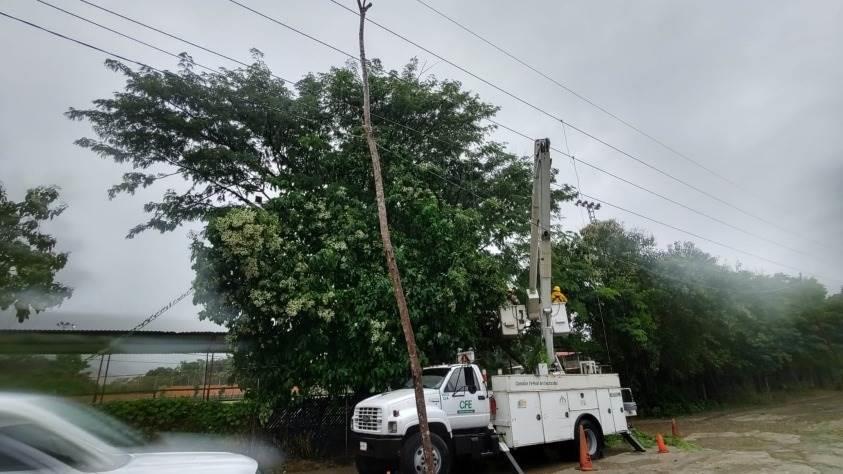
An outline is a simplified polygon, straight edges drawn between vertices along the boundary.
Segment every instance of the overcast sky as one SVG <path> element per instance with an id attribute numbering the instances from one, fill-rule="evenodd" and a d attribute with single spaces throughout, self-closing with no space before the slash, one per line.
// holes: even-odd
<path id="1" fill-rule="evenodd" d="M 581 190 L 629 209 L 814 275 L 836 292 L 843 283 L 843 134 L 839 133 L 843 117 L 843 3 L 836 1 L 532 1 L 426 1 L 583 95 L 737 184 L 728 184 L 657 145 L 443 20 L 413 0 L 376 1 L 369 16 L 579 127 L 708 192 L 791 231 L 784 232 L 681 185 L 576 132 L 568 130 L 569 147 L 576 156 L 746 230 L 809 254 L 800 254 L 718 224 L 580 165 Z M 0 178 L 13 198 L 20 199 L 27 187 L 58 184 L 69 210 L 46 227 L 71 256 L 59 279 L 76 290 L 70 301 L 20 326 L 7 314 L 0 319 L 0 327 L 53 327 L 58 320 L 72 321 L 80 328 L 127 329 L 190 287 L 191 275 L 187 232 L 199 226 L 186 226 L 165 235 L 149 232 L 129 241 L 123 238 L 129 228 L 145 219 L 141 205 L 160 196 L 167 183 L 109 201 L 105 192 L 128 169 L 73 145 L 73 139 L 93 135 L 87 123 L 71 122 L 62 115 L 70 106 L 83 107 L 122 88 L 123 78 L 103 68 L 104 55 L 0 17 Z M 248 60 L 250 47 L 260 48 L 274 73 L 290 79 L 345 63 L 345 57 L 223 0 L 127 1 L 91 0 L 231 56 Z M 458 79 L 484 99 L 502 107 L 497 120 L 565 149 L 560 124 L 382 31 L 368 27 L 369 56 L 381 58 L 388 67 L 399 68 L 415 55 L 438 77 Z M 357 19 L 327 0 L 293 1 L 241 0 L 248 5 L 352 52 L 356 49 Z M 159 68 L 175 68 L 173 59 L 29 0 L 5 0 L 0 10 Z M 697 239 L 606 206 L 597 217 L 614 218 L 654 234 L 662 246 L 676 240 L 696 240 L 702 248 L 726 262 L 769 273 L 794 270 Z M 233 67 L 230 63 L 97 10 L 76 0 L 51 0 L 62 7 L 174 52 L 187 51 L 205 65 Z M 170 330 L 208 330 L 216 326 L 196 319 L 197 309 L 184 301 L 148 328 Z M 502 130 L 494 138 L 507 142 L 512 153 L 531 154 L 533 143 Z M 563 182 L 576 183 L 570 161 L 557 154 L 553 159 Z M 584 220 L 574 207 L 565 210 L 567 228 L 579 228 Z"/>

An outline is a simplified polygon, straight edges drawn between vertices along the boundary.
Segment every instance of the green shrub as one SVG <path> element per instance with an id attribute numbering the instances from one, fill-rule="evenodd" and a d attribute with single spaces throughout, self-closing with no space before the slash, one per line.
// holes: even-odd
<path id="1" fill-rule="evenodd" d="M 161 432 L 186 432 L 224 434 L 234 434 L 245 433 L 250 430 L 255 413 L 254 404 L 249 401 L 228 402 L 196 400 L 188 398 L 159 398 L 108 402 L 98 406 L 104 412 L 136 428 L 149 437 Z"/>

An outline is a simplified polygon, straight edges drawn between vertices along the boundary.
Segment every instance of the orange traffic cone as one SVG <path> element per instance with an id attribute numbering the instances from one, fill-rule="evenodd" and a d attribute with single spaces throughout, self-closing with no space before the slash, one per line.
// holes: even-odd
<path id="1" fill-rule="evenodd" d="M 656 440 L 659 454 L 669 453 L 669 451 L 664 441 L 663 437 L 660 433 L 656 435 Z"/>
<path id="2" fill-rule="evenodd" d="M 678 430 L 677 424 L 675 418 L 673 418 L 672 421 L 671 430 L 672 428 L 672 436 L 675 437 L 681 437 Z"/>
<path id="3" fill-rule="evenodd" d="M 579 425 L 579 467 L 576 469 L 583 471 L 593 471 L 594 469 L 588 450 L 587 442 L 583 425 Z"/>

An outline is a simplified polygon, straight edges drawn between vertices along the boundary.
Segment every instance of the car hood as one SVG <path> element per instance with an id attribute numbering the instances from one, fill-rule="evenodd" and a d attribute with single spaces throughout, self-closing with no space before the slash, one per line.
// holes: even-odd
<path id="1" fill-rule="evenodd" d="M 385 407 L 390 409 L 415 408 L 415 393 L 414 389 L 399 389 L 370 397 L 357 404 L 361 406 Z M 439 394 L 437 390 L 431 389 L 424 389 L 425 398 L 428 404 L 439 405 Z"/>
<path id="2" fill-rule="evenodd" d="M 257 462 L 249 457 L 237 454 L 221 452 L 168 452 L 164 453 L 148 453 L 132 454 L 130 462 L 117 472 L 124 473 L 138 473 L 173 474 L 196 473 L 219 474 L 225 473 L 234 474 L 255 474 L 258 467 Z"/>

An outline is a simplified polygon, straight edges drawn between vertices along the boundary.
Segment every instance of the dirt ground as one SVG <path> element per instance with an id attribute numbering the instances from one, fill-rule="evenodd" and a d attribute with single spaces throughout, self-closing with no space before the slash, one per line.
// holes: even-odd
<path id="1" fill-rule="evenodd" d="M 710 412 L 696 416 L 677 418 L 679 430 L 684 439 L 694 444 L 698 449 L 682 450 L 672 447 L 669 454 L 657 454 L 654 449 L 644 453 L 636 453 L 624 446 L 609 449 L 603 459 L 595 461 L 595 467 L 601 471 L 624 473 L 640 472 L 795 473 L 822 473 L 843 472 L 843 392 L 824 392 L 792 397 L 788 402 L 739 409 Z M 577 472 L 575 462 L 560 462 L 558 455 L 543 448 L 516 452 L 516 458 L 527 474 L 552 474 L 566 472 Z M 670 433 L 670 420 L 656 420 L 648 419 L 635 421 L 636 428 L 651 434 Z M 452 472 L 509 472 L 505 465 L 499 462 L 493 464 L 456 466 Z M 353 473 L 354 469 L 349 466 L 309 470 L 310 474 Z"/>

